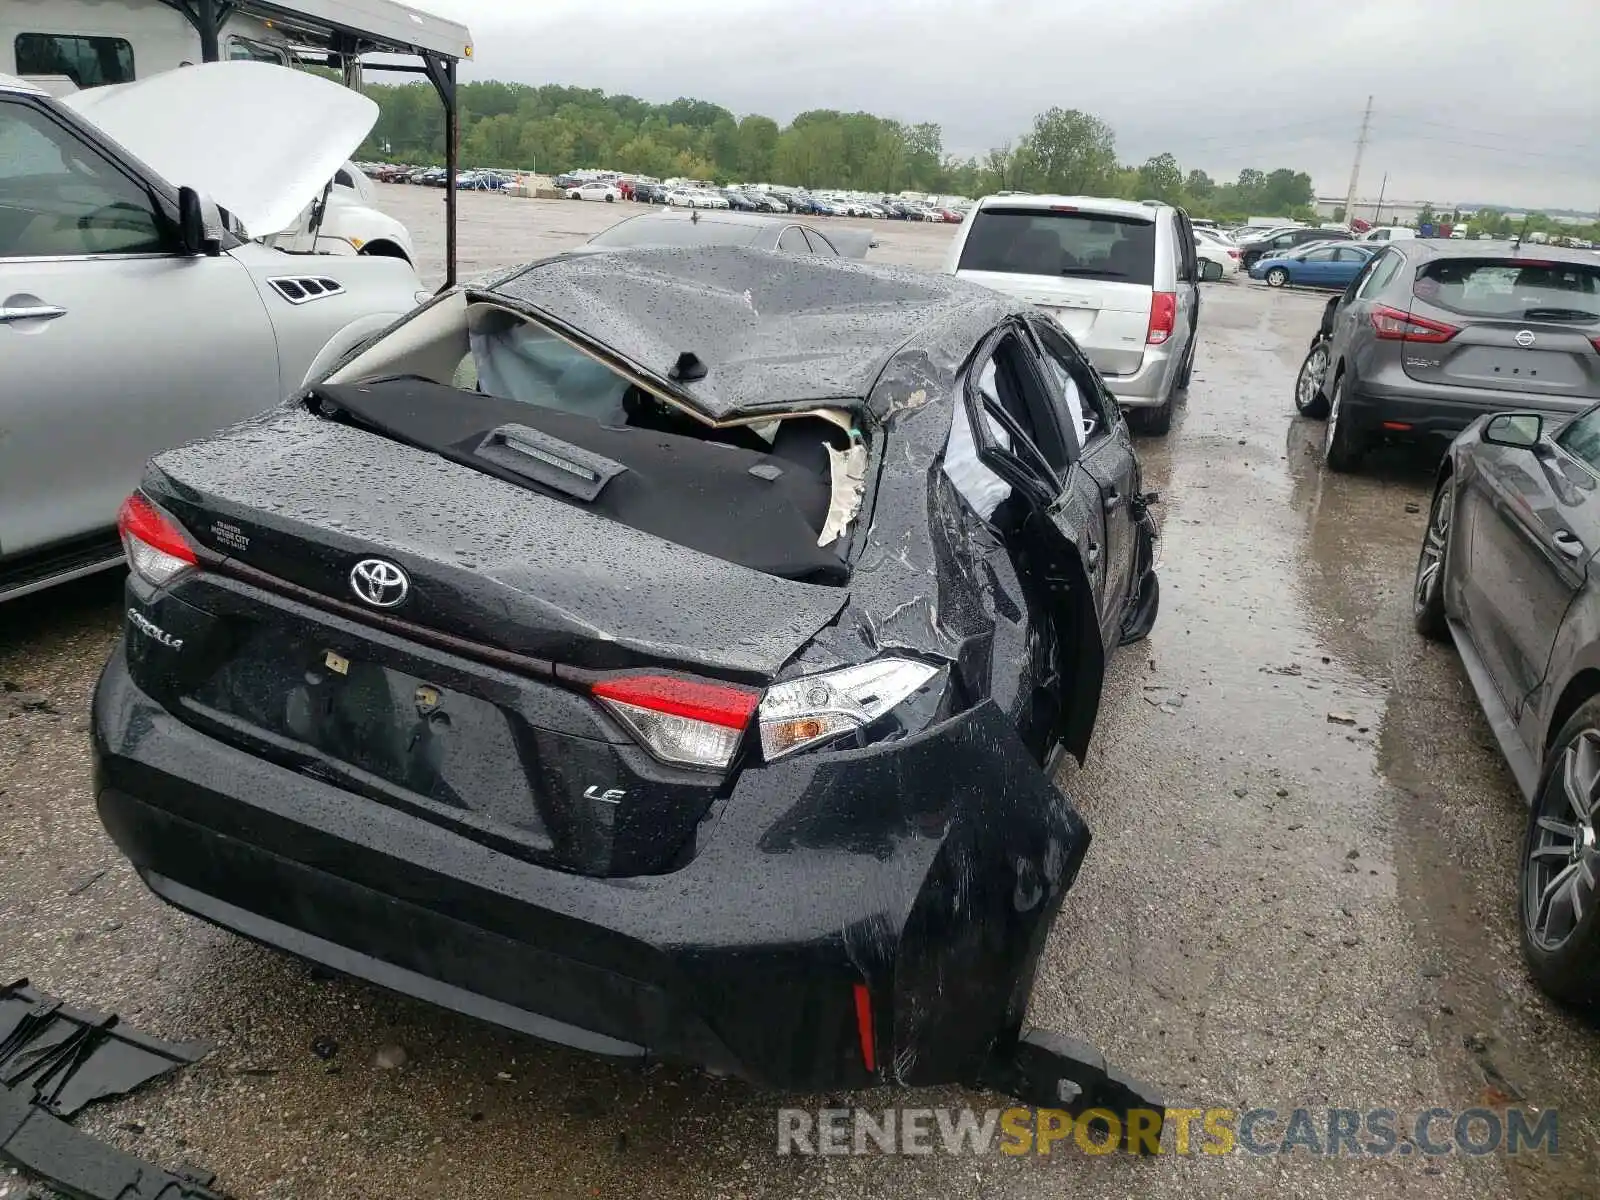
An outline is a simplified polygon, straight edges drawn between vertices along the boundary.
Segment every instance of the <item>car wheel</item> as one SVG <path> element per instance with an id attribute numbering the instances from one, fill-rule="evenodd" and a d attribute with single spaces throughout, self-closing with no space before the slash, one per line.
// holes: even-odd
<path id="1" fill-rule="evenodd" d="M 1353 472 L 1359 466 L 1362 456 L 1362 447 L 1355 439 L 1348 421 L 1345 416 L 1343 403 L 1346 391 L 1346 377 L 1342 374 L 1335 382 L 1326 420 L 1323 452 L 1324 462 L 1331 471 L 1343 473 Z"/>
<path id="2" fill-rule="evenodd" d="M 605 197 L 605 202 L 609 203 L 613 202 L 615 198 L 611 195 L 607 194 Z"/>
<path id="3" fill-rule="evenodd" d="M 1454 506 L 1454 475 L 1447 475 L 1436 488 L 1418 560 L 1414 584 L 1413 617 L 1417 631 L 1430 639 L 1443 642 L 1449 639 L 1444 603 L 1444 585 L 1447 549 Z"/>
<path id="4" fill-rule="evenodd" d="M 1600 996 L 1599 888 L 1600 856 L 1595 827 L 1596 792 L 1600 789 L 1600 696 L 1583 703 L 1556 737 L 1538 794 L 1531 808 L 1523 850 L 1518 892 L 1521 938 L 1525 960 L 1536 981 L 1553 997 L 1576 1005 L 1593 1005 Z"/>
<path id="5" fill-rule="evenodd" d="M 1289 273 L 1283 268 L 1273 268 L 1266 272 L 1264 278 L 1269 287 L 1280 288 L 1286 285 L 1289 281 Z"/>
<path id="6" fill-rule="evenodd" d="M 1303 362 L 1296 380 L 1294 401 L 1297 410 L 1301 415 L 1314 419 L 1324 419 L 1328 414 L 1329 402 L 1323 391 L 1329 362 L 1328 343 L 1320 339 L 1311 349 Z"/>

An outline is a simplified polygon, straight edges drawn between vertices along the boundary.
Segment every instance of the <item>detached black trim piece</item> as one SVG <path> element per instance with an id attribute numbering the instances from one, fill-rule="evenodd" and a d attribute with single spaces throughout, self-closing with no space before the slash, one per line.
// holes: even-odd
<path id="1" fill-rule="evenodd" d="M 66 1007 L 61 1001 L 30 988 L 24 978 L 0 990 L 0 1085 L 28 1094 L 39 1107 L 62 1117 L 70 1117 L 95 1100 L 124 1095 L 180 1066 L 199 1061 L 211 1048 L 203 1043 L 167 1043 L 142 1034 L 122 1024 L 116 1015 L 96 1013 Z"/>
<path id="2" fill-rule="evenodd" d="M 26 1088 L 0 1088 L 0 1161 L 8 1162 L 77 1200 L 223 1200 L 222 1194 L 211 1189 L 214 1175 L 200 1171 L 169 1172 L 93 1139 L 32 1103 Z"/>
<path id="3" fill-rule="evenodd" d="M 0 1158 L 77 1200 L 223 1200 L 211 1187 L 213 1174 L 187 1168 L 171 1173 L 76 1131 L 64 1120 L 95 1100 L 124 1095 L 182 1065 L 194 1063 L 211 1049 L 202 1043 L 171 1043 L 148 1037 L 122 1024 L 115 1014 L 78 1010 L 31 988 L 24 978 L 0 990 Z"/>

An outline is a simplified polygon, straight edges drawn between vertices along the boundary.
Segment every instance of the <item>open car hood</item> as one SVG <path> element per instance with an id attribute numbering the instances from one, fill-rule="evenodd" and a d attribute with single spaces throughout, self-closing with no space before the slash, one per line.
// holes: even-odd
<path id="1" fill-rule="evenodd" d="M 329 80 L 272 64 L 234 60 L 176 69 L 131 83 L 88 89 L 60 99 L 177 186 L 193 187 L 233 214 L 254 237 L 285 229 L 319 193 L 375 125 L 379 110 L 374 101 Z"/>

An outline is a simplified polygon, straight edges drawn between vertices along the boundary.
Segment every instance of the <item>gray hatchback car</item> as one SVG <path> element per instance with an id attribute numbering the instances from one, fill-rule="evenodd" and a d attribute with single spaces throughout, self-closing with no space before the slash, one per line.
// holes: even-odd
<path id="1" fill-rule="evenodd" d="M 1334 471 L 1356 470 L 1369 447 L 1382 440 L 1438 440 L 1441 446 L 1485 414 L 1516 408 L 1569 417 L 1600 399 L 1600 259 L 1590 252 L 1514 244 L 1414 239 L 1389 244 L 1328 307 L 1296 382 L 1295 405 L 1303 415 L 1326 420 L 1323 458 Z"/>

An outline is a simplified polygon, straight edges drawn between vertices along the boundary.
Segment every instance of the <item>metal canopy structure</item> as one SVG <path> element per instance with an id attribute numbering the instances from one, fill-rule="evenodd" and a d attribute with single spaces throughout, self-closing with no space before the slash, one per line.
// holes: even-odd
<path id="1" fill-rule="evenodd" d="M 470 31 L 463 25 L 390 0 L 162 0 L 185 16 L 199 33 L 204 61 L 219 61 L 222 25 L 233 15 L 249 16 L 270 24 L 295 47 L 302 62 L 317 64 L 317 54 L 326 56 L 322 64 L 341 73 L 347 86 L 360 90 L 364 69 L 422 74 L 432 83 L 445 109 L 446 207 L 446 289 L 456 283 L 459 123 L 456 83 L 458 62 L 473 55 Z M 420 64 L 364 62 L 366 55 L 396 55 L 420 59 Z"/>

